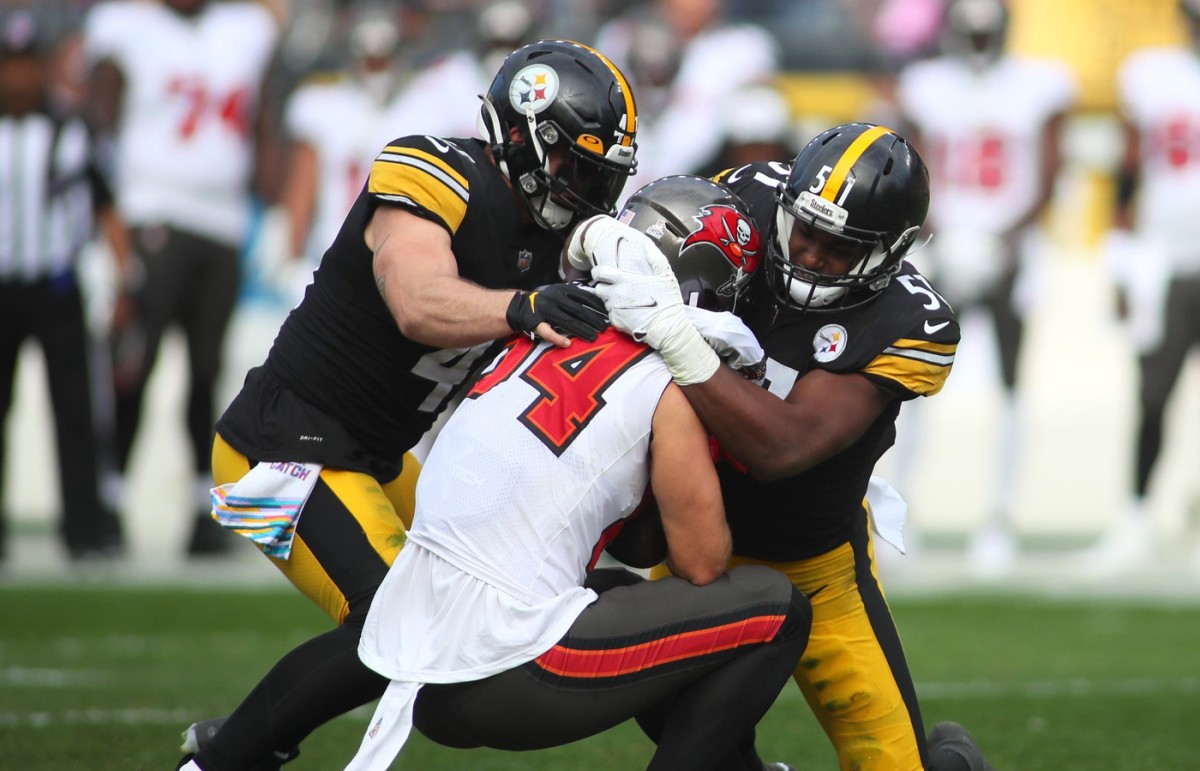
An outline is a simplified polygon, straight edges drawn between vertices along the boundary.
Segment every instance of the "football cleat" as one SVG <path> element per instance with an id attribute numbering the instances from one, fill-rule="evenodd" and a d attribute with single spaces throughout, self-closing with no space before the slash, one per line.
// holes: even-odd
<path id="1" fill-rule="evenodd" d="M 223 716 L 195 722 L 182 732 L 183 741 L 180 749 L 185 753 L 181 766 L 198 754 L 215 736 L 228 717 Z M 249 768 L 247 771 L 278 771 L 286 763 L 296 758 L 300 752 L 298 746 L 286 751 L 275 751 Z"/>
<path id="2" fill-rule="evenodd" d="M 957 723 L 947 721 L 936 724 L 928 734 L 927 740 L 930 768 L 936 771 L 994 771 L 973 738 L 964 727 Z"/>

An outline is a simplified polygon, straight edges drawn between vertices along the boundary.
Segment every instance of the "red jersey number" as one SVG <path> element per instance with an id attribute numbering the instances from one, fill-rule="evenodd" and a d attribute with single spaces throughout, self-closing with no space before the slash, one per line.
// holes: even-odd
<path id="1" fill-rule="evenodd" d="M 591 343 L 577 338 L 569 348 L 548 347 L 521 373 L 520 378 L 537 390 L 538 395 L 518 417 L 519 421 L 559 457 L 605 405 L 603 393 L 627 369 L 650 352 L 649 348 L 610 328 Z M 518 338 L 508 345 L 508 351 L 492 370 L 481 378 L 468 394 L 468 398 L 476 398 L 510 377 L 533 351 L 535 343 L 527 338 Z"/>

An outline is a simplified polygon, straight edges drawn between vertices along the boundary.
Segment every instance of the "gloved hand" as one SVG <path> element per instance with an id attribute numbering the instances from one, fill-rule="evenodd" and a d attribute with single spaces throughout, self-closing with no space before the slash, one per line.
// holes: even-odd
<path id="1" fill-rule="evenodd" d="M 666 259 L 649 238 L 637 231 L 631 231 L 601 243 L 592 254 L 601 257 L 591 272 L 596 292 L 604 301 L 613 325 L 659 351 L 678 385 L 690 385 L 708 380 L 720 365 L 720 359 L 689 319 L 675 278 Z"/>
<path id="2" fill-rule="evenodd" d="M 589 272 L 593 266 L 600 263 L 595 254 L 598 244 L 612 236 L 633 232 L 639 232 L 607 215 L 595 215 L 576 226 L 569 236 L 566 248 L 567 259 L 574 268 Z"/>
<path id="3" fill-rule="evenodd" d="M 743 377 L 760 385 L 766 373 L 766 354 L 754 334 L 740 318 L 729 312 L 716 312 L 690 306 L 684 306 L 688 317 L 708 344 L 714 349 L 722 361 Z"/>
<path id="4" fill-rule="evenodd" d="M 599 333 L 608 327 L 608 317 L 602 300 L 593 292 L 577 284 L 550 284 L 531 291 L 515 291 L 506 313 L 506 321 L 513 330 L 536 338 L 536 328 L 542 322 L 546 322 L 560 332 L 589 341 L 594 341 Z"/>

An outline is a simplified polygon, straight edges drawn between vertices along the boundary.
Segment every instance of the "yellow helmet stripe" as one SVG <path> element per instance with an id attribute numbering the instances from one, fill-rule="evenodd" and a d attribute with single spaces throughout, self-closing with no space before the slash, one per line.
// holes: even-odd
<path id="1" fill-rule="evenodd" d="M 874 142 L 882 136 L 896 134 L 891 130 L 882 126 L 874 126 L 864 132 L 852 142 L 835 165 L 820 195 L 831 202 L 835 201 L 852 167 Z"/>
<path id="2" fill-rule="evenodd" d="M 620 86 L 624 97 L 628 124 L 626 128 L 627 134 L 621 138 L 620 144 L 627 146 L 633 143 L 632 136 L 636 131 L 636 109 L 633 97 L 633 93 L 628 82 L 623 74 L 612 61 L 595 49 L 581 43 L 575 43 L 594 54 L 608 67 Z"/>

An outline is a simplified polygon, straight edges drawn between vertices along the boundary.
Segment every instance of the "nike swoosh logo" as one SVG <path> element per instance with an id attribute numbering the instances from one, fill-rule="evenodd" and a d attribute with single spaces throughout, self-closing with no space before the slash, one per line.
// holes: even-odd
<path id="1" fill-rule="evenodd" d="M 950 321 L 945 321 L 936 324 L 932 324 L 928 321 L 924 321 L 924 330 L 926 334 L 934 334 L 949 325 Z"/>

